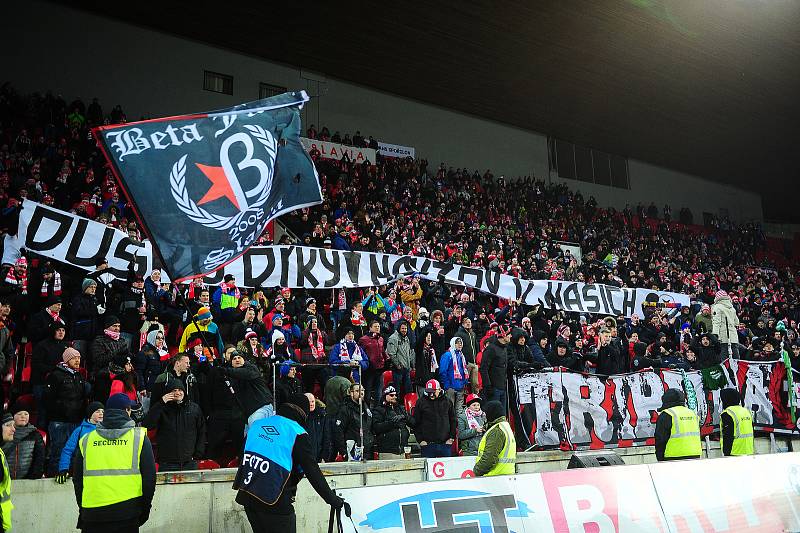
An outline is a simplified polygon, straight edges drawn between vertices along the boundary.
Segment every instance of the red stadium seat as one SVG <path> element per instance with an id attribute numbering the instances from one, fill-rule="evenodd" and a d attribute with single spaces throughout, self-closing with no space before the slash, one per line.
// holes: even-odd
<path id="1" fill-rule="evenodd" d="M 42 436 L 43 442 L 46 447 L 47 444 L 47 432 L 39 428 L 37 428 L 37 430 L 40 434 Z"/>
<path id="2" fill-rule="evenodd" d="M 418 397 L 416 393 L 411 392 L 406 394 L 404 398 L 404 402 L 406 410 L 409 414 L 415 406 L 417 401 Z"/>
<path id="3" fill-rule="evenodd" d="M 232 458 L 227 464 L 228 469 L 229 468 L 238 468 L 239 466 L 239 458 L 237 457 Z"/>
<path id="4" fill-rule="evenodd" d="M 197 466 L 199 470 L 211 470 L 220 468 L 220 465 L 216 461 L 209 459 L 198 461 Z"/>
<path id="5" fill-rule="evenodd" d="M 390 370 L 385 370 L 383 374 L 383 388 L 385 389 L 388 385 L 388 384 L 392 382 L 393 378 L 392 371 Z"/>

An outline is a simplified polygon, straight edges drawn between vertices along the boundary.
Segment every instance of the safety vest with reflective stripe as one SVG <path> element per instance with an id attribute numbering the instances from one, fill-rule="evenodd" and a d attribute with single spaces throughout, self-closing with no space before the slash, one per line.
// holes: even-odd
<path id="1" fill-rule="evenodd" d="M 494 467 L 484 475 L 488 476 L 511 475 L 515 474 L 516 445 L 512 430 L 509 423 L 504 420 L 491 427 L 484 435 L 479 445 L 477 462 L 483 455 L 486 442 L 491 432 L 495 431 L 499 431 L 503 432 L 505 439 L 505 444 Z"/>
<path id="2" fill-rule="evenodd" d="M 683 406 L 675 406 L 664 411 L 672 417 L 672 424 L 670 436 L 664 454 L 665 458 L 694 457 L 701 457 L 702 451 L 699 424 L 698 418 L 694 411 Z"/>
<path id="3" fill-rule="evenodd" d="M 116 439 L 105 439 L 95 430 L 82 437 L 80 444 L 83 457 L 83 487 L 81 507 L 86 508 L 103 507 L 143 496 L 140 466 L 140 457 L 146 435 L 146 428 L 135 427 Z"/>
<path id="4" fill-rule="evenodd" d="M 752 416 L 751 412 L 746 408 L 739 405 L 734 405 L 725 409 L 723 413 L 728 414 L 734 422 L 734 430 L 733 439 L 730 456 L 749 455 L 754 455 L 754 440 Z M 723 436 L 721 430 L 720 441 L 720 445 L 724 448 Z"/>
<path id="5" fill-rule="evenodd" d="M 14 507 L 11 501 L 11 477 L 5 455 L 0 448 L 0 459 L 2 460 L 3 478 L 2 482 L 0 482 L 0 513 L 2 516 L 2 526 L 4 531 L 8 532 L 12 529 L 11 513 Z"/>

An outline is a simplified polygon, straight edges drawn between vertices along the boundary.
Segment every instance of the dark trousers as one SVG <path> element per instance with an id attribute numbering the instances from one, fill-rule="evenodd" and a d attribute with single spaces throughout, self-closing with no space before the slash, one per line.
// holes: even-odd
<path id="1" fill-rule="evenodd" d="M 373 407 L 381 404 L 382 400 L 383 380 L 382 381 L 383 369 L 377 369 L 369 368 L 363 372 L 363 385 L 365 389 L 367 399 Z"/>
<path id="2" fill-rule="evenodd" d="M 422 456 L 427 458 L 448 457 L 452 457 L 452 445 L 442 443 L 440 444 L 430 443 L 426 445 L 421 447 L 420 450 Z"/>
<path id="3" fill-rule="evenodd" d="M 63 448 L 72 433 L 78 424 L 66 422 L 51 421 L 48 426 L 48 459 L 46 472 L 48 477 L 54 477 L 58 472 L 58 466 Z"/>
<path id="4" fill-rule="evenodd" d="M 238 455 L 242 451 L 245 420 L 240 418 L 235 418 L 228 414 L 216 415 L 218 414 L 212 414 L 208 421 L 207 430 L 208 439 L 207 450 L 207 457 L 218 461 L 221 466 L 227 466 L 221 461 L 226 441 L 230 440 L 234 455 Z M 224 459 L 230 459 L 229 456 Z"/>
<path id="5" fill-rule="evenodd" d="M 398 394 L 398 401 L 402 404 L 404 403 L 405 395 L 410 392 L 413 392 L 410 376 L 410 369 L 392 369 L 393 384 Z"/>
<path id="6" fill-rule="evenodd" d="M 80 528 L 83 533 L 107 533 L 111 532 L 116 533 L 139 533 L 139 526 L 135 523 L 127 520 L 121 523 L 119 522 L 95 522 L 83 523 Z"/>
<path id="7" fill-rule="evenodd" d="M 283 515 L 273 514 L 265 511 L 264 506 L 254 506 L 246 505 L 244 508 L 249 522 L 252 528 L 254 533 L 296 533 L 296 516 L 294 512 L 289 515 Z"/>
<path id="8" fill-rule="evenodd" d="M 161 472 L 186 471 L 191 470 L 197 470 L 197 461 L 187 461 L 182 463 L 174 462 L 160 462 L 158 466 L 158 471 Z"/>

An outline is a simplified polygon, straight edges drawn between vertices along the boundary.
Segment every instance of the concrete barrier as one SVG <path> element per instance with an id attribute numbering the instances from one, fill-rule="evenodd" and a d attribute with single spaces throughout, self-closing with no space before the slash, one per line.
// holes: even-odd
<path id="1" fill-rule="evenodd" d="M 188 532 L 251 533 L 243 508 L 234 502 L 236 493 L 230 489 L 236 469 L 159 474 L 150 520 L 140 531 L 144 533 L 167 532 Z M 13 481 L 12 500 L 15 506 L 13 529 L 14 533 L 66 532 L 74 530 L 78 515 L 72 483 L 58 485 L 51 479 Z M 332 489 L 420 482 L 426 481 L 426 464 L 424 459 L 373 461 L 363 463 L 329 463 L 320 465 Z M 308 533 L 327 531 L 329 507 L 323 504 L 306 480 L 299 484 L 295 506 L 297 513 L 297 530 Z M 519 452 L 517 460 L 517 473 L 533 473 L 565 470 L 572 452 L 551 451 Z M 646 464 L 655 462 L 654 448 L 647 446 L 612 450 L 620 455 L 627 464 Z M 782 439 L 757 438 L 756 453 L 786 452 L 791 450 L 791 442 Z M 712 442 L 706 456 L 717 457 L 721 455 L 718 443 Z"/>

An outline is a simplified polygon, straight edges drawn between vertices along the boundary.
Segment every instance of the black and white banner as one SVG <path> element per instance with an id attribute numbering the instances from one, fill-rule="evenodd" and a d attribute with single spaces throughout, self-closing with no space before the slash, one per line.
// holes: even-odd
<path id="1" fill-rule="evenodd" d="M 642 316 L 657 303 L 689 305 L 689 296 L 675 293 L 561 281 L 525 280 L 491 271 L 419 257 L 366 252 L 349 252 L 297 246 L 252 247 L 242 256 L 205 279 L 210 285 L 220 282 L 225 274 L 233 274 L 241 287 L 285 287 L 315 289 L 380 286 L 410 275 L 418 275 L 422 278 L 471 287 L 483 292 L 533 305 L 570 311 L 629 316 L 636 313 Z M 114 273 L 123 275 L 131 258 L 136 258 L 138 271 L 146 275 L 153 267 L 150 244 L 133 242 L 125 233 L 70 213 L 26 201 L 20 217 L 19 234 L 20 245 L 38 254 L 88 270 L 93 269 L 97 257 L 107 257 Z"/>
<path id="2" fill-rule="evenodd" d="M 611 448 L 653 444 L 656 422 L 664 391 L 672 387 L 686 391 L 682 373 L 666 369 L 658 371 L 647 371 L 607 377 L 560 371 L 529 373 L 516 378 L 524 431 L 530 442 L 544 448 L 574 449 L 579 448 Z M 722 365 L 728 381 L 727 387 L 736 388 L 742 393 L 745 405 L 753 414 L 754 427 L 760 431 L 785 433 L 795 431 L 787 405 L 788 399 L 785 389 L 785 369 L 782 363 L 753 363 L 727 359 Z M 709 391 L 704 387 L 701 372 L 694 371 L 685 373 L 697 399 L 697 412 L 701 425 L 701 434 L 706 435 L 718 430 L 721 405 L 718 390 Z"/>

